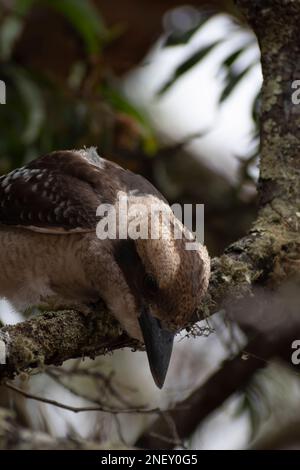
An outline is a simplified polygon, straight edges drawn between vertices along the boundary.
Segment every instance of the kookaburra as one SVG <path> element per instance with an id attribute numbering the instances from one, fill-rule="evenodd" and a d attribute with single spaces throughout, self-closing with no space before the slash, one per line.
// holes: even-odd
<path id="1" fill-rule="evenodd" d="M 117 206 L 119 192 L 127 196 L 129 208 L 138 203 L 149 209 L 156 203 L 170 212 L 170 207 L 160 193 L 145 179 L 99 156 L 95 148 L 79 150 L 57 151 L 43 156 L 0 178 L 0 296 L 9 300 L 16 309 L 23 311 L 31 307 L 40 307 L 52 309 L 73 308 L 86 312 L 102 298 L 110 311 L 129 335 L 144 342 L 152 374 L 157 386 L 162 387 L 170 359 L 174 336 L 187 322 L 199 305 L 208 285 L 210 269 L 210 261 L 205 247 L 200 244 L 196 250 L 186 250 L 186 241 L 192 239 L 190 234 L 172 213 L 170 226 L 163 225 L 158 237 L 131 238 L 125 237 L 98 238 L 96 228 L 99 221 L 97 210 L 101 204 Z M 170 227 L 176 224 L 182 232 L 182 238 L 175 237 Z M 142 219 L 149 216 L 143 213 L 136 216 Z"/>

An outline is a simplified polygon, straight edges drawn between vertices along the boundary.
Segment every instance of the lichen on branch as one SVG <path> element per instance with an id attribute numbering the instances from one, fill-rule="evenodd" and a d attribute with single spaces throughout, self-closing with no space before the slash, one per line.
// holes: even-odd
<path id="1" fill-rule="evenodd" d="M 129 338 L 122 330 L 118 323 L 104 308 L 96 314 L 92 313 L 88 317 L 76 311 L 70 311 L 46 312 L 26 321 L 10 326 L 6 326 L 1 329 L 1 341 L 5 346 L 5 364 L 0 364 L 0 379 L 11 378 L 20 372 L 32 368 L 43 368 L 46 364 L 61 365 L 65 360 L 84 356 L 93 358 L 97 355 L 104 354 L 115 349 L 128 346 L 135 348 L 139 346 L 137 341 Z"/>

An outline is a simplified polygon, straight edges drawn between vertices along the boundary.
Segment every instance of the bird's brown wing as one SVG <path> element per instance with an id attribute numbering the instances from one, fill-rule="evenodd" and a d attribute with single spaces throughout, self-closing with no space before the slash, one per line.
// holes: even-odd
<path id="1" fill-rule="evenodd" d="M 11 225 L 48 233 L 85 232 L 94 230 L 99 219 L 96 215 L 97 208 L 101 203 L 114 204 L 119 190 L 129 192 L 134 190 L 136 194 L 152 194 L 162 199 L 161 194 L 145 179 L 126 170 L 111 162 L 99 157 L 95 148 L 78 151 L 72 150 L 53 152 L 34 160 L 27 165 L 0 178 L 0 225 Z"/>
<path id="2" fill-rule="evenodd" d="M 55 152 L 35 160 L 26 166 L 16 170 L 0 178 L 0 224 L 11 225 L 51 233 L 93 231 L 97 224 L 96 209 L 102 201 L 98 191 L 96 191 L 95 183 L 101 179 L 101 170 L 87 161 L 79 153 L 68 151 L 63 152 Z"/>

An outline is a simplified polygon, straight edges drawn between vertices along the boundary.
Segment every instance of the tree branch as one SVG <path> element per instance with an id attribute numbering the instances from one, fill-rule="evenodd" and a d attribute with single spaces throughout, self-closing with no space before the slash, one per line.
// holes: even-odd
<path id="1" fill-rule="evenodd" d="M 121 348 L 128 347 L 140 350 L 141 344 L 126 335 L 112 315 L 111 316 L 103 305 L 97 314 L 91 314 L 88 318 L 76 311 L 68 311 L 46 312 L 31 319 L 15 325 L 2 327 L 0 331 L 0 341 L 6 352 L 6 364 L 0 364 L 0 380 L 13 377 L 22 371 L 47 365 L 60 365 L 66 360 L 74 358 L 87 357 L 93 358 L 98 355 Z M 229 295 L 233 298 L 238 298 L 250 292 L 252 284 L 260 278 L 266 276 L 270 271 L 271 260 L 278 254 L 281 248 L 281 241 L 275 244 L 274 233 L 253 231 L 246 237 L 232 245 L 223 256 L 212 260 L 212 274 L 208 292 L 199 311 L 200 317 L 205 317 L 217 311 L 223 306 L 224 300 Z M 194 318 L 194 322 L 200 318 Z"/>
<path id="2" fill-rule="evenodd" d="M 141 347 L 136 340 L 131 339 L 124 333 L 116 320 L 102 307 L 98 314 L 92 314 L 87 317 L 75 311 L 64 311 L 44 313 L 24 322 L 11 326 L 6 326 L 1 329 L 0 340 L 5 347 L 6 353 L 5 364 L 0 364 L 0 379 L 13 378 L 16 374 L 29 368 L 42 367 L 47 364 L 60 365 L 67 359 L 87 356 L 93 358 L 97 355 L 119 348 L 129 346 L 133 348 Z"/>
<path id="3" fill-rule="evenodd" d="M 28 392 L 17 386 L 7 382 L 3 384 L 9 389 L 21 395 L 26 398 L 48 404 L 53 406 L 59 408 L 76 413 L 87 412 L 95 412 L 99 411 L 116 415 L 119 414 L 161 414 L 161 410 L 158 408 L 145 408 L 141 407 L 137 408 L 131 407 L 123 408 L 109 407 L 98 404 L 87 406 L 78 407 L 65 404 L 56 400 L 51 399 Z"/>

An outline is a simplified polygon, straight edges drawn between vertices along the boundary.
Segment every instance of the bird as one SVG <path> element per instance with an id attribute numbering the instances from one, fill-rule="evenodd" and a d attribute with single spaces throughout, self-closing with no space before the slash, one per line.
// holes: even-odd
<path id="1" fill-rule="evenodd" d="M 151 372 L 155 383 L 159 388 L 163 387 L 169 364 L 175 335 L 185 326 L 199 306 L 208 287 L 210 272 L 210 260 L 206 247 L 198 242 L 195 250 L 186 250 L 186 240 L 193 240 L 193 236 L 175 216 L 165 198 L 148 180 L 99 155 L 96 147 L 79 149 L 54 151 L 33 160 L 24 166 L 0 177 L 0 297 L 7 299 L 17 310 L 24 311 L 33 308 L 57 310 L 71 308 L 88 315 L 99 300 L 104 301 L 109 311 L 118 321 L 129 336 L 142 342 L 145 346 Z M 104 213 L 99 217 L 99 207 L 118 209 L 120 205 L 120 195 L 126 196 L 129 211 L 134 208 L 130 221 L 138 220 L 138 225 L 149 221 L 149 210 L 154 207 L 165 210 L 169 217 L 169 225 L 164 222 L 161 216 L 157 218 L 161 231 L 154 237 L 119 236 L 109 237 L 99 236 L 99 224 L 105 220 Z M 182 236 L 176 238 L 172 229 L 176 226 Z M 119 220 L 116 230 L 118 236 L 122 225 Z"/>

